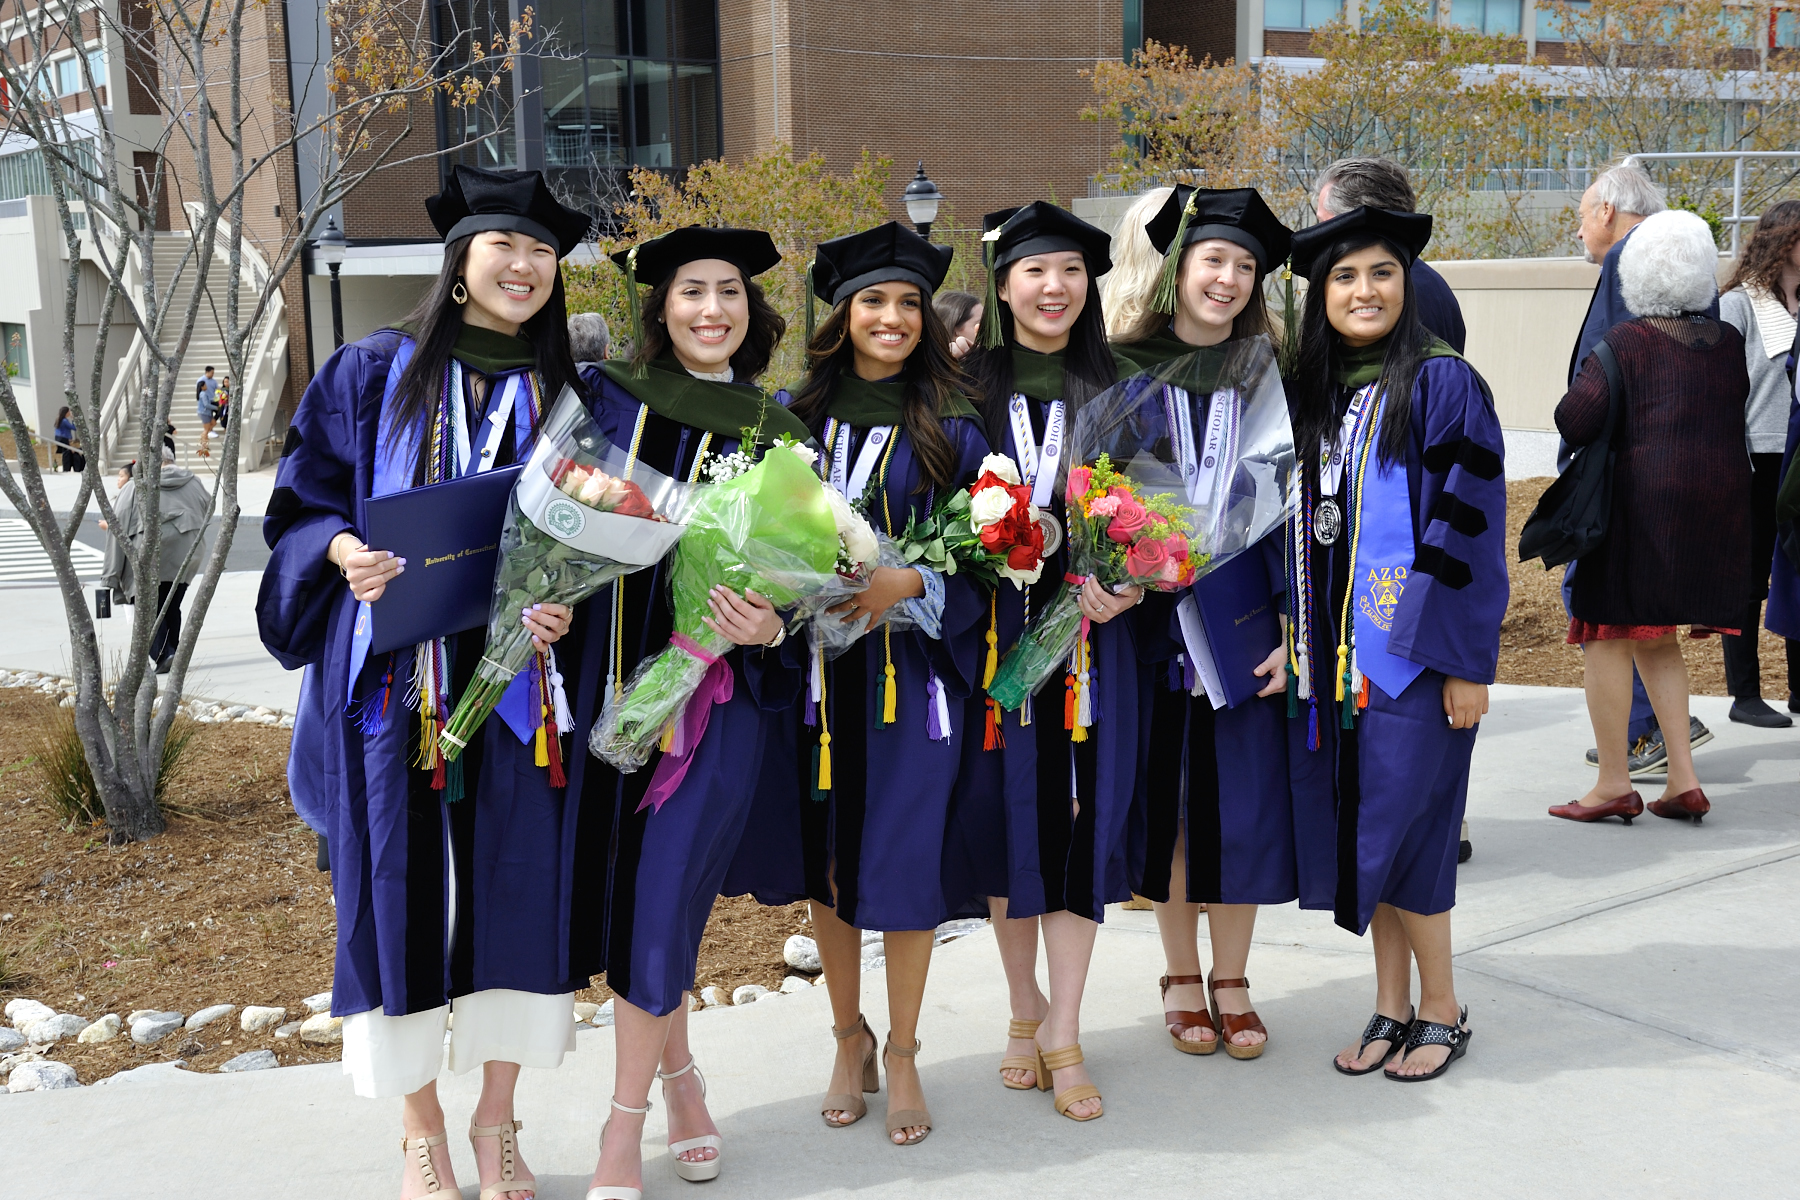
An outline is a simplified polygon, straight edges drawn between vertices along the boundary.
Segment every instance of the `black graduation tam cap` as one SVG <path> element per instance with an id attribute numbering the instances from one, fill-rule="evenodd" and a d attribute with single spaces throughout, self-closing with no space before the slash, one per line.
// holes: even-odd
<path id="1" fill-rule="evenodd" d="M 1102 276 L 1112 269 L 1110 257 L 1111 235 L 1059 207 L 1041 200 L 1024 206 L 1004 209 L 983 216 L 983 239 L 987 281 L 980 338 L 982 347 L 997 347 L 1002 341 L 997 278 L 1001 268 L 1034 254 L 1073 251 L 1083 254 L 1090 277 Z"/>
<path id="2" fill-rule="evenodd" d="M 519 232 L 555 246 L 559 258 L 567 256 L 586 235 L 592 222 L 586 214 L 565 207 L 553 197 L 540 171 L 492 171 L 457 164 L 442 193 L 425 201 L 430 219 L 446 243 L 473 233 L 496 230 Z"/>
<path id="3" fill-rule="evenodd" d="M 704 259 L 719 259 L 737 266 L 748 279 L 767 271 L 782 260 L 770 234 L 760 230 L 689 225 L 610 255 L 615 263 L 631 272 L 637 282 L 654 288 L 662 283 L 684 264 Z"/>
<path id="4" fill-rule="evenodd" d="M 905 281 L 919 285 L 927 295 L 936 291 L 947 273 L 954 253 L 953 247 L 935 245 L 893 221 L 874 228 L 820 243 L 808 277 L 815 293 L 835 305 L 865 287 L 882 282 Z"/>
<path id="5" fill-rule="evenodd" d="M 1385 210 L 1364 206 L 1300 231 L 1293 239 L 1292 270 L 1297 274 L 1309 277 L 1318 257 L 1348 236 L 1366 234 L 1389 243 L 1402 253 L 1409 267 L 1423 250 L 1432 235 L 1433 217 L 1429 214 Z"/>
<path id="6" fill-rule="evenodd" d="M 1288 258 L 1293 234 L 1275 215 L 1255 188 L 1199 189 L 1179 184 L 1144 230 L 1159 253 L 1179 255 L 1180 250 L 1199 241 L 1215 238 L 1226 239 L 1254 253 L 1261 271 L 1268 272 Z"/>

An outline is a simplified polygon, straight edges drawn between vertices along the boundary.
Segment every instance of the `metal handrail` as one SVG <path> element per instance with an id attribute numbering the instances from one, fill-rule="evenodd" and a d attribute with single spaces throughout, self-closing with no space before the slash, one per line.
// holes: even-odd
<path id="1" fill-rule="evenodd" d="M 1760 215 L 1750 216 L 1742 212 L 1743 172 L 1745 159 L 1800 159 L 1800 151 L 1711 151 L 1707 152 L 1647 152 L 1628 155 L 1624 160 L 1625 165 L 1648 160 L 1733 160 L 1732 212 L 1729 217 L 1720 218 L 1721 222 L 1731 226 L 1732 236 L 1730 256 L 1736 258 L 1740 250 L 1742 225 L 1760 221 Z"/>

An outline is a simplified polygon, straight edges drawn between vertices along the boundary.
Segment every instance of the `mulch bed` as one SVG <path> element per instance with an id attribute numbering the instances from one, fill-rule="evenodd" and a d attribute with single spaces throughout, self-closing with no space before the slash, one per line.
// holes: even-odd
<path id="1" fill-rule="evenodd" d="M 292 812 L 284 776 L 290 734 L 278 728 L 237 724 L 198 725 L 193 753 L 173 794 L 201 816 L 173 816 L 167 833 L 150 843 L 111 848 L 101 828 L 64 829 L 44 801 L 35 761 L 56 701 L 26 689 L 0 689 L 0 973 L 0 1002 L 19 995 L 92 1018 L 144 1007 L 192 1012 L 214 1003 L 282 1005 L 294 1021 L 306 1016 L 301 999 L 330 988 L 335 929 L 328 878 L 315 869 L 316 839 Z M 1512 597 L 1501 632 L 1500 682 L 1581 687 L 1582 654 L 1564 643 L 1567 621 L 1560 601 L 1560 573 L 1516 562 L 1511 565 Z M 739 896 L 717 904 L 700 949 L 699 986 L 779 985 L 785 974 L 781 947 L 790 934 L 810 931 L 804 904 L 771 909 Z M 184 1058 L 191 1069 L 206 1070 L 247 1049 L 269 1048 L 283 1064 L 336 1060 L 339 1050 L 241 1032 L 234 1018 L 142 1048 L 123 1036 L 101 1045 L 58 1044 L 49 1056 L 73 1065 L 84 1083 L 144 1063 Z M 1683 640 L 1694 694 L 1725 695 L 1719 642 Z M 1539 479 L 1508 483 L 1508 546 L 1548 481 Z M 1765 675 L 1780 682 L 1781 643 L 1763 633 Z M 612 994 L 599 984 L 578 997 L 600 1003 Z"/>

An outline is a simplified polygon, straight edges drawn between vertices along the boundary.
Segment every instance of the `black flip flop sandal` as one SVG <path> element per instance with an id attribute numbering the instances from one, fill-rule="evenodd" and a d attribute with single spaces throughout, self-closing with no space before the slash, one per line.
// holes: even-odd
<path id="1" fill-rule="evenodd" d="M 1345 1068 L 1334 1055 L 1333 1066 L 1339 1073 L 1349 1076 L 1362 1076 L 1380 1069 L 1403 1047 L 1411 1029 L 1411 1023 L 1399 1021 L 1376 1012 L 1370 1019 L 1362 1035 L 1358 1055 L 1359 1059 L 1373 1041 L 1384 1040 L 1390 1042 L 1390 1049 L 1380 1060 L 1371 1066 L 1359 1069 Z"/>
<path id="2" fill-rule="evenodd" d="M 1428 1081 L 1443 1076 L 1450 1066 L 1465 1054 L 1473 1031 L 1464 1027 L 1468 1013 L 1467 1006 L 1462 1006 L 1456 1026 L 1415 1019 L 1406 1040 L 1405 1049 L 1408 1053 L 1418 1048 L 1434 1045 L 1447 1045 L 1450 1049 L 1447 1059 L 1436 1069 L 1423 1075 L 1400 1075 L 1388 1071 L 1388 1078 L 1393 1081 L 1407 1083 Z"/>

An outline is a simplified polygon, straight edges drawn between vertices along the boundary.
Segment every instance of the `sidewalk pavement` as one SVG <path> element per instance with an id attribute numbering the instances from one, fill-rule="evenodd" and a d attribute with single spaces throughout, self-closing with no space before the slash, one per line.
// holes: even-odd
<path id="1" fill-rule="evenodd" d="M 692 1015 L 691 1036 L 726 1145 L 724 1175 L 704 1190 L 706 1199 L 815 1197 L 1334 1197 L 1788 1197 L 1800 1165 L 1800 1038 L 1792 1015 L 1800 974 L 1800 734 L 1728 724 L 1723 699 L 1694 702 L 1718 739 L 1696 756 L 1715 811 L 1700 827 L 1643 816 L 1633 825 L 1571 826 L 1543 813 L 1589 786 L 1588 727 L 1579 691 L 1500 686 L 1478 743 L 1469 810 L 1476 857 L 1463 868 L 1456 924 L 1459 993 L 1476 1033 L 1469 1054 L 1440 1081 L 1414 1086 L 1335 1074 L 1329 1057 L 1358 1034 L 1374 1002 L 1369 948 L 1318 913 L 1265 909 L 1248 973 L 1273 1041 L 1259 1061 L 1180 1056 L 1167 1043 L 1154 984 L 1164 967 L 1151 913 L 1114 911 L 1101 930 L 1084 1008 L 1083 1046 L 1107 1106 L 1104 1119 L 1081 1126 L 1055 1115 L 1047 1095 L 1004 1091 L 996 1077 L 1009 1010 L 994 941 L 986 932 L 941 947 L 934 958 L 918 1058 L 937 1128 L 923 1146 L 901 1150 L 882 1141 L 883 1092 L 858 1126 L 832 1131 L 816 1115 L 833 1050 L 825 989 Z M 209 1200 L 253 1193 L 330 1200 L 398 1195 L 398 1100 L 358 1101 L 335 1065 L 206 1077 L 159 1066 L 99 1087 L 0 1098 L 0 1138 L 9 1193 L 24 1196 L 136 1196 Z M 560 1071 L 528 1071 L 518 1094 L 522 1152 L 545 1200 L 583 1197 L 611 1084 L 612 1032 L 580 1033 L 577 1051 Z M 478 1071 L 441 1085 L 464 1198 L 478 1191 L 463 1127 L 479 1084 Z M 648 1200 L 693 1195 L 669 1167 L 661 1102 L 645 1127 Z M 864 1007 L 878 1033 L 887 1030 L 881 972 L 866 974 Z"/>
<path id="2" fill-rule="evenodd" d="M 276 467 L 271 465 L 256 472 L 238 474 L 239 505 L 242 516 L 264 516 L 274 485 Z M 81 476 L 75 473 L 45 471 L 43 475 L 47 495 L 54 511 L 63 516 L 70 512 L 78 495 Z M 216 474 L 202 466 L 197 473 L 210 490 L 216 486 Z M 12 516 L 17 512 L 8 499 L 0 494 L 0 516 Z M 117 489 L 113 485 L 117 471 L 101 473 L 107 484 L 109 496 L 116 495 Z M 96 512 L 96 508 L 91 500 L 89 512 Z M 11 468 L 16 472 L 16 464 Z"/>

